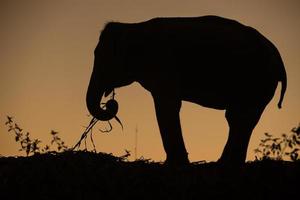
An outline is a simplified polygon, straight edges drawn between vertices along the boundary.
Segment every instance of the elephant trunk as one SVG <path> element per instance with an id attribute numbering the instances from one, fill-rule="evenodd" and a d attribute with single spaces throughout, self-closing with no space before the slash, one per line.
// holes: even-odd
<path id="1" fill-rule="evenodd" d="M 100 107 L 101 100 L 104 93 L 107 92 L 106 89 L 105 84 L 101 85 L 97 80 L 95 76 L 95 73 L 93 71 L 91 78 L 88 88 L 87 93 L 86 99 L 87 107 L 91 115 L 99 120 L 104 121 L 106 121 L 111 119 L 115 117 L 118 111 L 118 102 L 113 99 L 110 100 L 106 102 L 104 108 Z"/>

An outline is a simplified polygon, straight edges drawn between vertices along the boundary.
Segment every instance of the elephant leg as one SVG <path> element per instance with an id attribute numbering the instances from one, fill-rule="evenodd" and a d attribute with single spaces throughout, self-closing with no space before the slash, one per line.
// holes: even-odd
<path id="1" fill-rule="evenodd" d="M 169 98 L 158 96 L 153 96 L 155 105 L 156 115 L 157 119 L 164 148 L 167 155 L 166 159 L 165 164 L 170 165 L 185 165 L 189 163 L 188 157 L 184 143 L 181 129 L 179 112 L 181 107 L 181 100 L 177 100 Z"/>
<path id="2" fill-rule="evenodd" d="M 244 109 L 238 108 L 240 109 L 230 109 L 226 110 L 226 114 L 225 114 L 229 127 L 229 136 L 221 157 L 218 162 L 223 164 L 236 165 L 240 165 L 244 163 L 246 159 L 248 146 L 249 142 L 252 132 L 259 120 L 264 108 L 260 108 L 254 107 L 250 108 L 246 106 Z"/>

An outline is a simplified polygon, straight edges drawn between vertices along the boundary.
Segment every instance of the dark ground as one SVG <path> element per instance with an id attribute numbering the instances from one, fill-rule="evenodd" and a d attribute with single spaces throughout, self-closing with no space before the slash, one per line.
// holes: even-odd
<path id="1" fill-rule="evenodd" d="M 85 152 L 67 152 L 56 154 L 44 154 L 27 157 L 0 157 L 0 199 L 73 199 L 177 199 L 265 199 L 299 199 L 300 193 L 300 162 L 262 161 L 247 163 L 241 168 L 225 168 L 217 165 L 216 163 L 192 164 L 187 168 L 168 168 L 159 163 L 148 162 L 146 161 L 126 162 L 123 158 L 118 158 L 108 154 Z"/>

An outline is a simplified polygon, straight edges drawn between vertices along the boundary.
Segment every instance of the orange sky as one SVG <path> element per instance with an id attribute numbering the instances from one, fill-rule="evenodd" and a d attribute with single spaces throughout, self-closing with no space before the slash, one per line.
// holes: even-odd
<path id="1" fill-rule="evenodd" d="M 279 88 L 253 133 L 248 151 L 248 160 L 254 158 L 253 151 L 265 131 L 278 135 L 288 131 L 300 122 L 300 78 L 300 41 L 300 3 L 296 0 L 253 0 L 249 1 L 219 0 L 189 0 L 185 1 L 175 0 L 97 0 L 41 0 L 1 0 L 0 5 L 0 95 L 0 155 L 19 155 L 19 147 L 14 141 L 14 136 L 7 133 L 7 128 L 4 124 L 6 120 L 6 115 L 14 116 L 20 126 L 31 133 L 33 137 L 41 139 L 45 144 L 50 142 L 50 130 L 53 129 L 60 132 L 60 136 L 70 145 L 75 144 L 89 120 L 85 102 L 85 95 L 93 64 L 93 52 L 98 40 L 99 34 L 104 24 L 109 21 L 136 22 L 159 16 L 198 16 L 211 14 L 235 19 L 243 23 L 254 27 L 267 37 L 278 47 L 286 67 L 288 78 L 288 88 L 283 105 L 283 109 L 279 110 L 276 105 L 279 98 Z M 98 151 L 120 155 L 127 149 L 133 152 L 134 146 L 135 129 L 138 128 L 138 156 L 142 156 L 156 160 L 164 160 L 164 154 L 154 111 L 153 102 L 149 93 L 137 84 L 115 90 L 120 107 L 119 114 L 124 126 L 123 132 L 118 124 L 113 121 L 114 129 L 110 134 L 95 133 L 94 138 Z M 213 161 L 218 159 L 222 151 L 227 138 L 228 127 L 224 115 L 224 111 L 219 111 L 184 102 L 181 111 L 181 118 L 185 141 L 191 161 L 204 160 Z"/>

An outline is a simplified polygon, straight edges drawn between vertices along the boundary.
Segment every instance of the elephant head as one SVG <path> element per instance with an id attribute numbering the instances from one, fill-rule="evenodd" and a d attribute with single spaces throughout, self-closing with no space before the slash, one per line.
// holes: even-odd
<path id="1" fill-rule="evenodd" d="M 115 117 L 118 111 L 118 104 L 116 100 L 112 99 L 106 102 L 104 108 L 100 107 L 103 94 L 106 98 L 115 88 L 127 85 L 133 82 L 128 74 L 128 70 L 125 65 L 122 61 L 122 53 L 120 52 L 120 48 L 118 48 L 118 41 L 120 41 L 120 32 L 117 23 L 108 23 L 105 27 L 100 36 L 98 44 L 94 52 L 94 66 L 93 70 L 88 87 L 86 99 L 87 107 L 91 115 L 98 119 L 98 120 L 105 121 L 109 120 Z"/>

